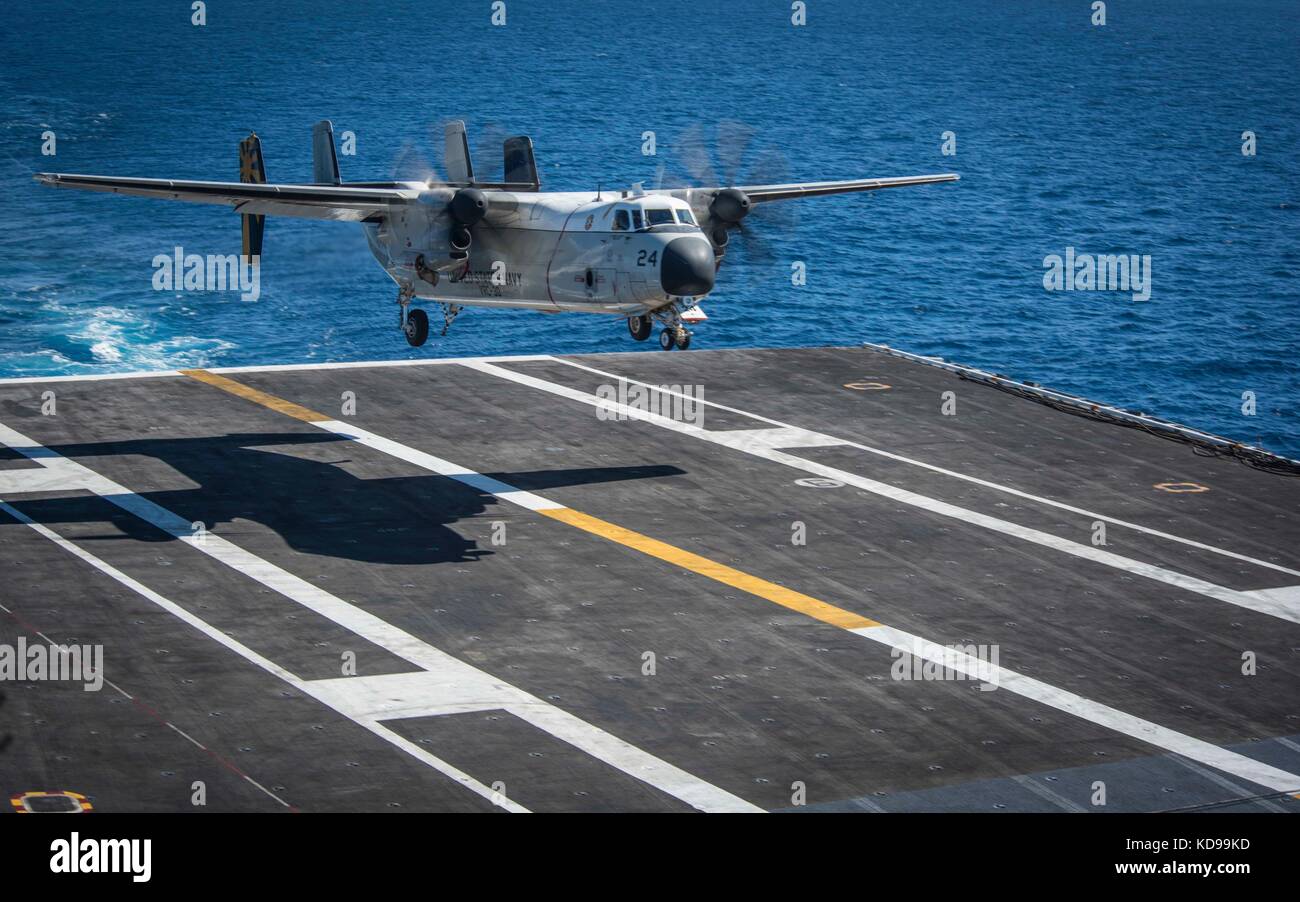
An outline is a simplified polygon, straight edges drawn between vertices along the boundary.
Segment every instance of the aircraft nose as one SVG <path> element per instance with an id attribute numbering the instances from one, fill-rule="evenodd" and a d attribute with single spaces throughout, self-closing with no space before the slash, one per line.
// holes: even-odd
<path id="1" fill-rule="evenodd" d="M 707 294 L 714 287 L 715 273 L 715 257 L 709 242 L 699 237 L 678 237 L 668 243 L 663 250 L 660 274 L 662 287 L 667 294 L 677 296 L 701 296 Z"/>

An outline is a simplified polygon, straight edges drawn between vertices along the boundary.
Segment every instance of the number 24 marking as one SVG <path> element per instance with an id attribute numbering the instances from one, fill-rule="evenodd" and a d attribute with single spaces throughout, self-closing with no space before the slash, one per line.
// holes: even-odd
<path id="1" fill-rule="evenodd" d="M 657 265 L 657 251 L 649 252 L 643 249 L 639 251 L 637 261 L 637 266 L 644 266 L 648 265 L 652 266 Z"/>

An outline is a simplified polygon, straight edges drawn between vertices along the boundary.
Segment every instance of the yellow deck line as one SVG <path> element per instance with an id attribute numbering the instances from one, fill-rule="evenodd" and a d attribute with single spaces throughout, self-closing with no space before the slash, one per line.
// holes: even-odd
<path id="1" fill-rule="evenodd" d="M 653 538 L 570 508 L 540 509 L 540 514 L 726 585 L 846 630 L 882 626 L 878 622 Z M 180 371 L 185 375 L 271 409 L 306 422 L 321 423 L 332 418 L 220 375 L 199 369 Z"/>
<path id="2" fill-rule="evenodd" d="M 838 627 L 851 630 L 882 625 L 877 622 L 809 596 L 754 576 L 704 557 L 570 508 L 542 509 L 538 513 L 690 571 Z"/>
<path id="3" fill-rule="evenodd" d="M 181 375 L 190 377 L 279 412 L 303 421 L 313 423 L 331 420 L 333 418 L 261 391 L 226 377 L 200 369 L 180 370 Z"/>

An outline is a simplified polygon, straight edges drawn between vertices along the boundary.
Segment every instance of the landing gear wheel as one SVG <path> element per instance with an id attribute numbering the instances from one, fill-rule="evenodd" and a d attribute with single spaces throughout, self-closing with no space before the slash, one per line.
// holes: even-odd
<path id="1" fill-rule="evenodd" d="M 644 341 L 649 337 L 652 331 L 652 319 L 647 315 L 629 317 L 627 320 L 629 331 L 633 338 L 638 341 Z"/>
<path id="2" fill-rule="evenodd" d="M 675 335 L 675 343 L 677 348 L 684 351 L 689 348 L 691 340 L 691 333 L 684 328 L 680 328 Z"/>
<path id="3" fill-rule="evenodd" d="M 408 312 L 406 320 L 402 327 L 403 332 L 409 344 L 417 347 L 423 345 L 428 338 L 429 330 L 429 323 L 427 313 L 421 309 L 413 309 Z"/>
<path id="4" fill-rule="evenodd" d="M 660 335 L 660 343 L 663 350 L 672 350 L 676 343 L 674 333 L 671 328 L 664 328 Z"/>

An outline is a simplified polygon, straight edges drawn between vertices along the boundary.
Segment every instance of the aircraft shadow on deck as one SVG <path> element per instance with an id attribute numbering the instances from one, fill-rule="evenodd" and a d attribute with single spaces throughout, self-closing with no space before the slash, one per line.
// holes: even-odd
<path id="1" fill-rule="evenodd" d="M 473 561 L 492 552 L 448 527 L 458 520 L 484 513 L 497 500 L 489 494 L 438 474 L 362 479 L 342 468 L 357 447 L 342 437 L 321 433 L 251 433 L 209 437 L 137 440 L 50 446 L 62 456 L 82 460 L 99 456 L 139 455 L 154 458 L 189 478 L 198 488 L 137 493 L 191 522 L 200 521 L 217 536 L 234 520 L 254 521 L 274 531 L 295 551 L 371 563 L 408 565 Z M 15 501 L 22 511 L 45 524 L 111 521 L 121 533 L 77 538 L 173 541 L 171 536 L 135 516 L 100 499 L 88 496 Z M 539 491 L 560 487 L 682 475 L 684 471 L 674 466 L 657 465 L 529 471 L 485 474 L 521 490 Z"/>

